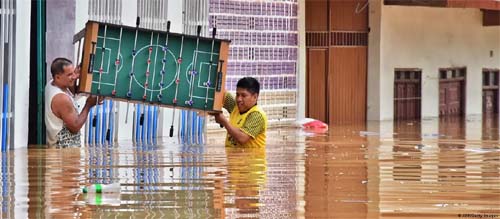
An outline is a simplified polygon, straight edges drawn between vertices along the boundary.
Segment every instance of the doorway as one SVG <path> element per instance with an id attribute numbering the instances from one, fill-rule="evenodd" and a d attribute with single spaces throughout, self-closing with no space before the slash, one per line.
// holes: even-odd
<path id="1" fill-rule="evenodd" d="M 465 103 L 466 99 L 465 95 L 466 87 L 466 67 L 461 67 L 459 68 L 443 68 L 439 70 L 439 116 L 460 116 L 465 115 Z"/>

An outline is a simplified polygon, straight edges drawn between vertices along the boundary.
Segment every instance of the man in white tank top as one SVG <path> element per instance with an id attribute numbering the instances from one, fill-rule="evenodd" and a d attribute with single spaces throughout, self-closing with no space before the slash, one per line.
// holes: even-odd
<path id="1" fill-rule="evenodd" d="M 48 82 L 45 88 L 45 119 L 47 139 L 47 144 L 50 146 L 63 147 L 77 147 L 81 146 L 80 134 L 80 130 L 85 123 L 87 119 L 90 108 L 98 103 L 97 97 L 93 96 L 87 98 L 85 105 L 79 114 L 77 110 L 75 101 L 73 97 L 73 93 L 70 91 L 70 87 L 74 86 L 77 76 L 75 72 L 75 68 L 71 61 L 65 58 L 56 58 L 51 65 L 52 80 Z"/>

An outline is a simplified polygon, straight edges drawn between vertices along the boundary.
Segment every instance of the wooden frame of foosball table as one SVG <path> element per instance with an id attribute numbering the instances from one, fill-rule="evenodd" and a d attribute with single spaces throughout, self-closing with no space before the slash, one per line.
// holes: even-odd
<path id="1" fill-rule="evenodd" d="M 92 44 L 96 44 L 99 30 L 99 25 L 105 25 L 123 28 L 124 30 L 143 31 L 147 31 L 157 33 L 167 34 L 171 36 L 182 36 L 183 34 L 145 29 L 136 27 L 123 26 L 93 21 L 88 21 L 85 28 L 75 35 L 73 39 L 73 44 L 79 42 L 78 51 L 83 37 L 84 41 L 81 59 L 81 71 L 77 86 L 76 92 L 80 93 L 96 95 L 91 92 L 93 73 L 93 62 L 92 57 L 95 53 L 96 47 Z M 215 93 L 213 97 L 213 108 L 204 110 L 196 108 L 181 106 L 174 104 L 167 104 L 142 100 L 115 97 L 107 95 L 99 95 L 114 99 L 137 103 L 146 103 L 154 105 L 158 105 L 163 107 L 184 109 L 188 110 L 208 112 L 218 112 L 222 111 L 223 103 L 224 99 L 227 67 L 229 52 L 229 48 L 230 40 L 220 40 L 219 59 L 218 61 L 224 63 L 220 68 L 220 72 L 216 72 L 217 77 L 215 81 L 217 89 L 215 89 Z M 196 39 L 198 36 L 184 35 L 185 38 Z M 215 40 L 211 38 L 199 37 L 199 39 L 208 40 Z M 77 56 L 81 55 L 79 51 Z"/>

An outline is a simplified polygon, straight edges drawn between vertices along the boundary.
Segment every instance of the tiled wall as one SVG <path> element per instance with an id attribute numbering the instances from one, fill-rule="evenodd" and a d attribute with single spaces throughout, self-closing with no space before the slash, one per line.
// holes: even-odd
<path id="1" fill-rule="evenodd" d="M 231 40 L 230 53 L 228 65 L 226 88 L 230 91 L 234 91 L 238 80 L 242 77 L 249 76 L 257 78 L 261 83 L 261 91 L 259 103 L 267 113 L 270 125 L 286 125 L 295 119 L 296 110 L 297 74 L 298 38 L 297 19 L 297 10 L 298 4 L 297 0 L 264 0 L 260 1 L 244 0 L 209 0 L 209 26 L 217 28 L 217 38 L 227 39 Z"/>

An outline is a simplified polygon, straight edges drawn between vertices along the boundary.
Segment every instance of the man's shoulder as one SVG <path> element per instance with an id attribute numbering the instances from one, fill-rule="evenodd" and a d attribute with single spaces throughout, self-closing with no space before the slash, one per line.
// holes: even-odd
<path id="1" fill-rule="evenodd" d="M 264 112 L 260 110 L 256 110 L 251 112 L 250 112 L 247 117 L 247 121 L 249 119 L 254 121 L 258 120 L 256 121 L 264 121 L 265 119 L 265 112 Z"/>
<path id="2" fill-rule="evenodd" d="M 54 95 L 52 102 L 56 101 L 55 100 L 59 101 L 66 102 L 66 101 L 70 103 L 72 102 L 70 97 L 67 94 L 63 93 L 58 93 Z"/>
<path id="3" fill-rule="evenodd" d="M 69 106 L 73 105 L 71 98 L 66 94 L 64 93 L 59 93 L 54 95 L 51 101 L 51 106 L 54 112 L 54 108 L 68 107 Z"/>
<path id="4" fill-rule="evenodd" d="M 261 105 L 257 105 L 256 107 L 257 107 L 255 111 L 253 112 L 257 112 L 262 115 L 265 116 L 267 115 L 265 111 L 263 109 Z"/>

